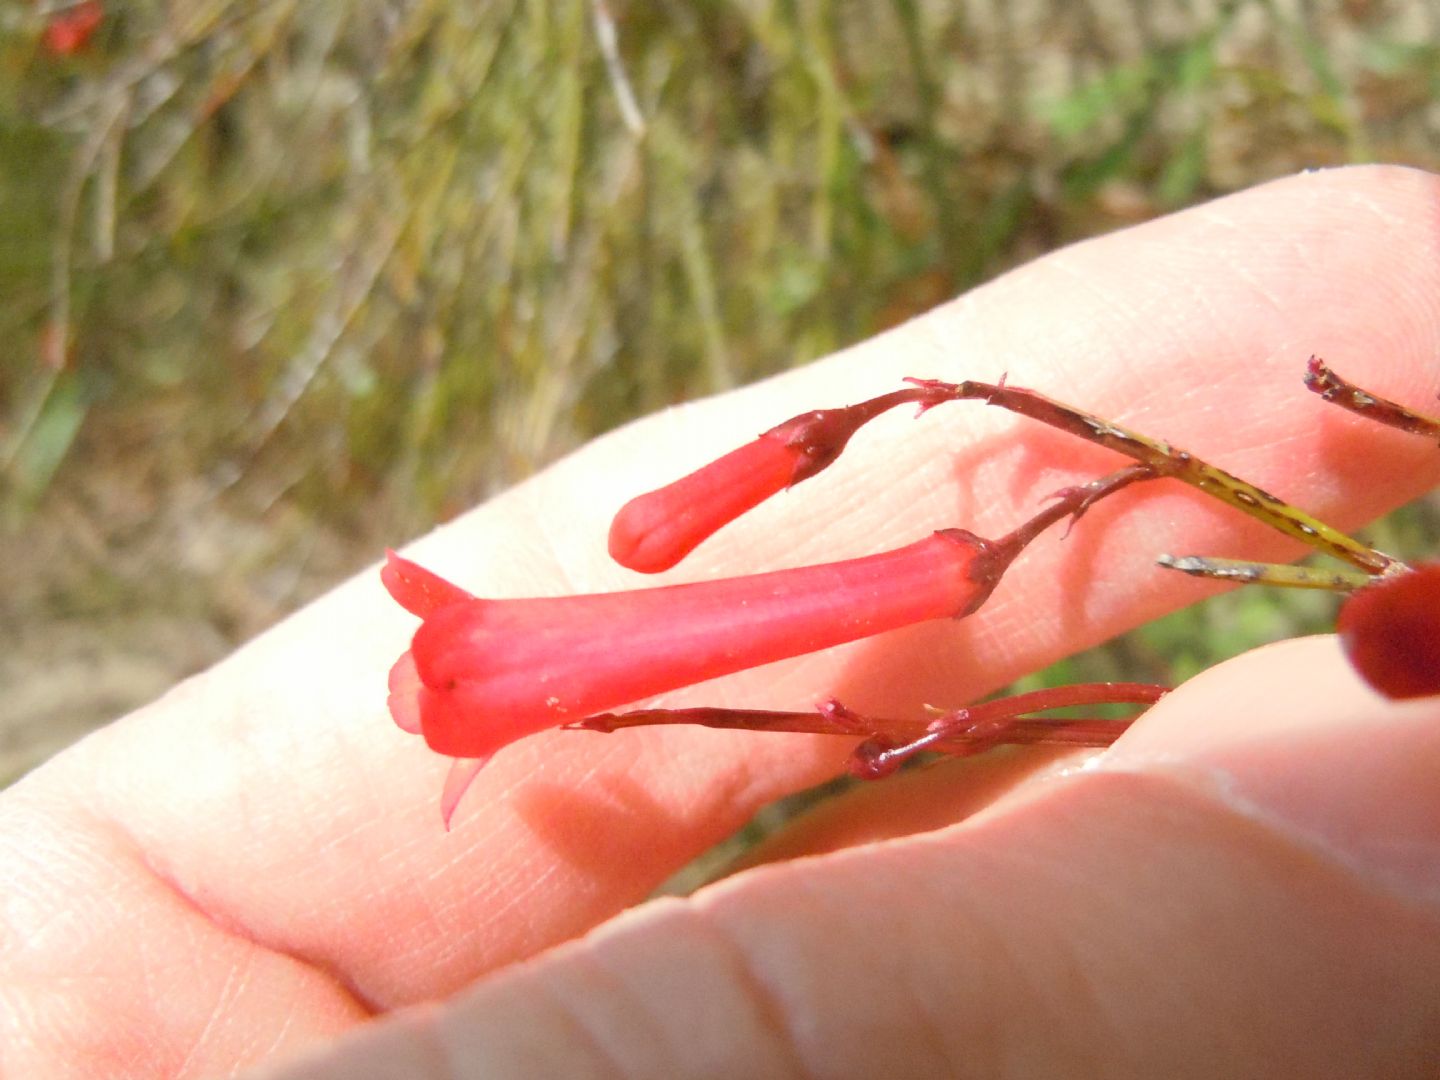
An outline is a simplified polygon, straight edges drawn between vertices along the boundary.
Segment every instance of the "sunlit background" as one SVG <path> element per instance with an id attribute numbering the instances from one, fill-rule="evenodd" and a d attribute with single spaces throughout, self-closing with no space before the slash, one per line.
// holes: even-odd
<path id="1" fill-rule="evenodd" d="M 741 2 L 256 0 L 20 1 L 0 8 L 0 784 L 93 727 L 152 697 L 395 545 L 509 485 L 595 434 L 665 404 L 740 384 L 876 333 L 1048 249 L 1301 168 L 1373 160 L 1440 166 L 1440 15 L 1430 2 L 1258 2 L 807 0 Z M 1252 643 L 1323 625 L 1334 599 L 1251 591 L 1180 614 L 1050 673 L 1051 678 L 1132 676 L 1170 683 Z M 1438 520 L 1433 504 L 1394 518 L 1368 535 L 1400 553 L 1422 551 Z"/>

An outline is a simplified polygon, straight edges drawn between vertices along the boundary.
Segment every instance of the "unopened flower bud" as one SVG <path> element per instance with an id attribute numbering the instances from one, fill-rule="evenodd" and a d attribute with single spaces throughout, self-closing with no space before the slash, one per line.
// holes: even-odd
<path id="1" fill-rule="evenodd" d="M 609 534 L 609 553 L 618 564 L 639 572 L 656 573 L 673 567 L 707 537 L 769 497 L 822 471 L 841 454 L 852 435 L 864 424 L 894 406 L 917 401 L 923 408 L 945 398 L 948 391 L 922 386 L 887 394 L 852 406 L 807 412 L 772 428 L 750 442 L 669 485 L 630 500 L 615 516 Z"/>

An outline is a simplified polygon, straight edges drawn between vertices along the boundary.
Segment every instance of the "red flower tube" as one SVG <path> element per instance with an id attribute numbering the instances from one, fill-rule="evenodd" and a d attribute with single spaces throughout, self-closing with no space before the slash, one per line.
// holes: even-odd
<path id="1" fill-rule="evenodd" d="M 655 694 L 924 621 L 962 614 L 988 593 L 997 577 L 990 543 L 961 530 L 944 530 L 900 549 L 858 559 L 716 581 L 614 593 L 552 598 L 493 600 L 475 598 L 392 553 L 383 578 L 395 599 L 426 619 L 391 674 L 391 713 L 403 729 L 421 732 L 432 750 L 456 757 L 485 757 L 519 738 Z"/>
<path id="2" fill-rule="evenodd" d="M 85 0 L 81 3 L 52 15 L 45 28 L 42 38 L 45 49 L 54 55 L 65 56 L 74 54 L 85 48 L 103 20 L 104 12 L 100 0 Z"/>

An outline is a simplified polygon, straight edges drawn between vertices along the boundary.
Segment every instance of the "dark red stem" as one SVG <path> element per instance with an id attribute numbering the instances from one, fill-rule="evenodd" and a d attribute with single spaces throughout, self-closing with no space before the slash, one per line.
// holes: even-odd
<path id="1" fill-rule="evenodd" d="M 910 403 L 920 404 L 922 411 L 951 399 L 943 388 L 917 385 L 910 388 L 894 391 L 850 406 L 816 410 L 796 416 L 767 431 L 764 436 L 776 436 L 784 438 L 786 445 L 803 453 L 803 459 L 795 468 L 790 481 L 792 486 L 812 477 L 832 463 L 844 449 L 850 438 L 860 427 L 893 408 Z"/>
<path id="2" fill-rule="evenodd" d="M 1413 411 L 1399 404 L 1366 391 L 1338 375 L 1318 356 L 1310 356 L 1304 380 L 1307 388 L 1329 402 L 1363 417 L 1403 431 L 1428 437 L 1440 442 L 1440 420 Z"/>
<path id="3" fill-rule="evenodd" d="M 854 712 L 835 701 L 824 702 L 813 711 L 777 711 L 703 707 L 687 709 L 652 709 L 594 715 L 568 727 L 608 733 L 630 727 L 683 724 L 722 729 L 838 735 L 864 738 L 852 758 L 852 772 L 867 780 L 887 775 L 924 749 L 963 757 L 1000 745 L 1059 745 L 1077 747 L 1106 747 L 1128 728 L 1133 719 L 1074 718 L 1068 719 L 1033 718 L 1023 714 L 1060 708 L 1113 704 L 1152 704 L 1169 691 L 1166 687 L 1140 683 L 1091 683 L 1050 688 L 1004 697 L 950 713 L 932 721 L 871 717 Z"/>

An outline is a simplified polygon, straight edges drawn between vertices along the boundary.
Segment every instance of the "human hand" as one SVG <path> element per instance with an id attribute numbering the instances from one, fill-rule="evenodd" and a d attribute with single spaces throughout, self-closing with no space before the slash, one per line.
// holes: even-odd
<path id="1" fill-rule="evenodd" d="M 861 789 L 770 844 L 772 864 L 683 900 L 651 904 L 582 939 L 774 799 L 831 775 L 850 748 L 844 740 L 675 729 L 546 734 L 505 749 L 477 781 L 447 835 L 434 808 L 444 764 L 384 717 L 384 673 L 414 627 L 367 574 L 318 602 L 213 670 L 50 763 L 0 798 L 0 1071 L 22 1075 L 211 1075 L 320 1050 L 285 1075 L 786 1074 L 1406 1075 L 1440 1054 L 1439 702 L 1384 703 L 1357 684 L 1329 637 L 1260 650 L 1181 687 L 1095 762 L 1046 752 L 951 763 Z M 1414 172 L 1359 169 L 1296 178 L 1053 255 L 904 327 L 807 369 L 627 427 L 418 544 L 417 557 L 480 595 L 530 595 L 633 587 L 637 578 L 604 560 L 605 521 L 622 502 L 803 409 L 860 400 L 912 375 L 1011 379 L 1187 447 L 1342 526 L 1353 526 L 1440 483 L 1440 455 L 1417 439 L 1369 427 L 1303 393 L 1298 374 L 1312 351 L 1389 396 L 1420 402 L 1433 392 L 1440 317 L 1440 183 Z M 827 694 L 877 714 L 966 701 L 1200 595 L 1205 587 L 1151 567 L 1162 550 L 1278 558 L 1294 552 L 1256 526 L 1170 484 L 1152 484 L 1096 508 L 1066 541 L 1050 534 L 1029 549 L 982 611 L 668 695 L 665 703 L 804 708 Z M 899 415 L 875 422 L 831 472 L 736 522 L 666 577 L 678 581 L 861 554 L 955 524 L 993 535 L 1026 518 L 1051 490 L 1108 471 L 1112 455 L 992 410 L 953 406 L 912 425 Z M 916 834 L 807 861 L 783 858 L 906 833 Z M 375 1017 L 426 1000 L 443 1007 Z"/>

